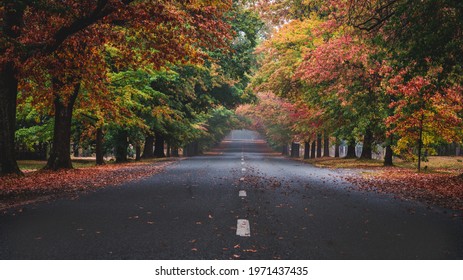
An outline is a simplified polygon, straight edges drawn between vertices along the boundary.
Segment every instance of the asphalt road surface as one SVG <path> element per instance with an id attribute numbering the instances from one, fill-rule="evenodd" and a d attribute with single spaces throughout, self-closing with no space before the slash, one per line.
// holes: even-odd
<path id="1" fill-rule="evenodd" d="M 176 162 L 162 173 L 138 182 L 116 187 L 110 187 L 82 196 L 76 200 L 64 199 L 24 207 L 22 212 L 11 211 L 0 216 L 0 259 L 6 259 L 463 259 L 463 221 L 443 209 L 430 208 L 417 202 L 400 201 L 389 196 L 357 191 L 341 178 L 341 172 L 318 168 L 273 154 L 256 134 L 248 131 L 234 131 L 213 155 L 190 158 Z"/>

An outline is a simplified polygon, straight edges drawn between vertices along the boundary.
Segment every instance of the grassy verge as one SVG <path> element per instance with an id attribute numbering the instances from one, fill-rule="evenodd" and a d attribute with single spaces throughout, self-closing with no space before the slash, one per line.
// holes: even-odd
<path id="1" fill-rule="evenodd" d="M 46 161 L 34 160 L 19 160 L 18 162 L 19 168 L 23 171 L 36 171 L 41 169 L 45 167 L 47 163 Z M 73 159 L 72 161 L 74 169 L 75 168 L 83 168 L 95 166 L 95 160 L 89 159 Z"/>
<path id="2" fill-rule="evenodd" d="M 319 167 L 330 168 L 367 169 L 387 169 L 391 167 L 384 167 L 382 160 L 347 159 L 341 158 L 322 158 L 303 160 L 307 162 Z M 423 173 L 463 173 L 463 156 L 456 157 L 446 156 L 430 156 L 427 161 L 422 163 Z M 410 170 L 416 170 L 416 163 L 404 161 L 399 159 L 395 159 L 394 162 L 395 167 Z"/>
<path id="3" fill-rule="evenodd" d="M 46 166 L 47 162 L 38 160 L 19 160 L 18 163 L 20 169 L 24 172 L 33 172 L 38 171 L 42 169 Z M 73 158 L 72 161 L 73 167 L 76 169 L 95 167 L 96 166 L 95 159 L 91 158 Z M 128 163 L 134 163 L 132 164 L 141 163 L 151 163 L 172 160 L 168 158 L 153 158 L 151 159 L 142 159 L 139 161 L 129 160 Z M 109 165 L 116 164 L 114 161 L 106 161 L 106 164 Z"/>

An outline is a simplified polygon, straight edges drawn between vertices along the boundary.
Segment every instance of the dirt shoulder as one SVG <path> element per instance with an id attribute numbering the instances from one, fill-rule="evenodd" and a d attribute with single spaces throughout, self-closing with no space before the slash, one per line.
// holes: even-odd
<path id="1" fill-rule="evenodd" d="M 4 177 L 0 177 L 0 210 L 4 210 L 10 208 L 40 201 L 44 201 L 64 196 L 76 197 L 83 192 L 90 191 L 109 186 L 117 186 L 132 181 L 138 180 L 162 172 L 169 165 L 177 161 L 175 160 L 148 160 L 148 161 L 128 163 L 126 164 L 110 164 L 102 166 L 97 166 L 56 171 L 42 171 L 26 172 L 24 177 L 8 176 Z"/>

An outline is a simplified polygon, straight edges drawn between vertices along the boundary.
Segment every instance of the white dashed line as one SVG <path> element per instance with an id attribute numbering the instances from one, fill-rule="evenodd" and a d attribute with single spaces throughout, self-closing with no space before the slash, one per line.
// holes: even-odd
<path id="1" fill-rule="evenodd" d="M 244 172 L 246 171 L 246 168 L 242 168 L 241 171 Z"/>
<path id="2" fill-rule="evenodd" d="M 237 222 L 237 226 L 236 235 L 244 237 L 250 237 L 250 225 L 248 220 L 244 219 L 238 219 Z"/>
<path id="3" fill-rule="evenodd" d="M 246 191 L 244 190 L 240 190 L 239 193 L 239 197 L 246 197 L 247 195 Z"/>

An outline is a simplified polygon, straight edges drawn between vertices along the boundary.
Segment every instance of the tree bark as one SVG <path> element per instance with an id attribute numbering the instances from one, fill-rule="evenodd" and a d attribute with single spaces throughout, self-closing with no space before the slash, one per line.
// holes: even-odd
<path id="1" fill-rule="evenodd" d="M 393 166 L 393 152 L 392 148 L 390 144 L 389 144 L 387 145 L 386 146 L 386 150 L 384 160 L 384 166 Z"/>
<path id="2" fill-rule="evenodd" d="M 316 141 L 314 141 L 316 140 L 312 141 L 311 148 L 311 158 L 316 158 Z"/>
<path id="3" fill-rule="evenodd" d="M 103 165 L 105 164 L 104 160 L 103 141 L 103 130 L 100 126 L 96 131 L 96 165 Z"/>
<path id="4" fill-rule="evenodd" d="M 179 157 L 179 148 L 175 146 L 173 146 L 172 149 L 171 153 L 172 157 Z"/>
<path id="5" fill-rule="evenodd" d="M 323 157 L 322 156 L 322 136 L 323 135 L 319 134 L 317 136 L 317 158 Z"/>
<path id="6" fill-rule="evenodd" d="M 154 154 L 156 158 L 162 158 L 166 157 L 164 150 L 164 146 L 165 142 L 164 137 L 161 132 L 156 131 L 155 134 L 155 147 Z"/>
<path id="7" fill-rule="evenodd" d="M 19 168 L 16 161 L 15 141 L 16 119 L 16 107 L 18 88 L 18 81 L 16 77 L 16 72 L 13 63 L 11 62 L 0 68 L 0 141 L 0 174 L 12 174 L 23 175 Z"/>
<path id="8" fill-rule="evenodd" d="M 356 158 L 356 153 L 355 148 L 356 150 L 356 145 L 355 140 L 350 140 L 348 141 L 348 145 L 347 152 L 345 158 Z"/>
<path id="9" fill-rule="evenodd" d="M 423 139 L 422 141 L 423 135 L 423 130 L 424 114 L 422 113 L 420 120 L 419 132 L 418 147 L 418 172 L 421 172 L 421 165 L 422 155 Z"/>
<path id="10" fill-rule="evenodd" d="M 142 158 L 153 158 L 154 156 L 154 148 L 153 150 L 154 144 L 154 136 L 152 135 L 147 135 L 145 139 L 144 149 L 143 151 Z"/>
<path id="11" fill-rule="evenodd" d="M 14 62 L 11 60 L 4 62 L 0 69 L 0 175 L 14 174 L 22 176 L 23 174 L 19 168 L 16 160 L 15 141 L 16 119 L 16 106 L 18 91 L 18 87 L 17 70 Z M 0 28 L 4 36 L 12 41 L 16 40 L 21 34 L 21 27 L 23 23 L 23 19 L 25 8 L 23 4 L 19 1 L 13 1 L 9 0 L 2 4 L 4 10 L 2 14 L 3 18 L 2 21 L 3 25 Z M 4 56 L 6 49 L 2 48 L 0 51 L 0 56 Z"/>
<path id="12" fill-rule="evenodd" d="M 336 138 L 335 147 L 335 158 L 339 158 L 340 156 L 340 146 L 338 138 Z"/>
<path id="13" fill-rule="evenodd" d="M 299 158 L 300 156 L 300 144 L 293 142 L 291 144 L 291 157 L 294 158 Z"/>
<path id="14" fill-rule="evenodd" d="M 139 144 L 137 140 L 137 144 L 136 142 L 135 147 L 136 155 L 135 159 L 136 161 L 140 161 L 141 159 L 141 147 L 140 142 Z"/>
<path id="15" fill-rule="evenodd" d="M 80 88 L 80 81 L 75 84 L 73 92 L 69 99 L 68 103 L 64 105 L 62 98 L 58 95 L 61 88 L 57 81 L 53 81 L 54 86 L 55 96 L 54 104 L 55 110 L 54 132 L 52 149 L 45 169 L 53 170 L 64 169 L 71 169 L 73 168 L 71 160 L 71 131 L 73 107 L 77 98 Z"/>
<path id="16" fill-rule="evenodd" d="M 167 142 L 166 153 L 166 157 L 170 158 L 171 156 L 171 146 L 168 140 Z"/>
<path id="17" fill-rule="evenodd" d="M 325 130 L 324 135 L 324 147 L 323 156 L 325 157 L 327 157 L 331 156 L 329 154 L 329 135 Z"/>
<path id="18" fill-rule="evenodd" d="M 304 159 L 309 159 L 310 157 L 310 142 L 307 140 L 304 144 Z"/>
<path id="19" fill-rule="evenodd" d="M 115 134 L 115 152 L 116 162 L 119 163 L 123 163 L 128 161 L 128 156 L 127 149 L 129 144 L 128 141 L 128 132 L 124 129 L 119 129 Z"/>
<path id="20" fill-rule="evenodd" d="M 190 150 L 189 152 L 190 147 L 190 144 L 186 144 L 183 148 L 183 156 L 185 157 L 189 157 L 190 155 Z"/>
<path id="21" fill-rule="evenodd" d="M 362 151 L 360 158 L 363 159 L 372 159 L 372 148 L 373 138 L 373 134 L 370 128 L 367 128 L 365 132 Z"/>

